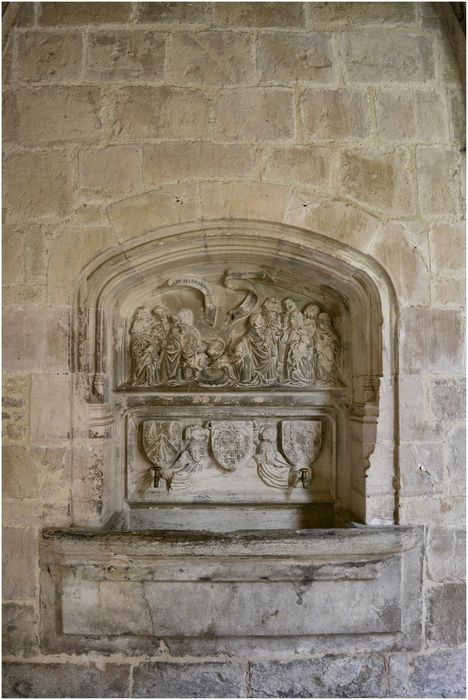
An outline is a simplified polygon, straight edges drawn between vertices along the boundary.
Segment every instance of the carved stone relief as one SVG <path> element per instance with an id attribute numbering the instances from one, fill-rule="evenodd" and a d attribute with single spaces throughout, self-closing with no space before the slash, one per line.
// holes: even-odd
<path id="1" fill-rule="evenodd" d="M 226 271 L 221 285 L 192 276 L 170 278 L 160 291 L 161 302 L 149 308 L 144 305 L 137 306 L 129 326 L 130 377 L 123 387 L 134 389 L 179 386 L 220 386 L 259 387 L 281 385 L 304 387 L 318 385 L 329 387 L 340 385 L 339 367 L 340 341 L 330 314 L 305 298 L 293 298 L 283 289 L 272 287 L 268 274 L 263 271 Z M 204 303 L 198 305 L 199 312 L 195 314 L 188 304 L 195 294 L 201 294 Z M 172 309 L 163 303 L 169 292 L 177 288 L 176 297 L 172 296 Z"/>
<path id="2" fill-rule="evenodd" d="M 301 487 L 308 490 L 312 480 L 312 466 L 320 454 L 321 446 L 322 424 L 321 420 L 299 420 L 267 421 L 260 424 L 255 421 L 211 421 L 202 425 L 188 425 L 184 431 L 178 421 L 166 421 L 145 420 L 142 424 L 142 450 L 151 464 L 152 478 L 147 488 L 160 488 L 163 481 L 167 491 L 188 490 L 193 486 L 198 474 L 208 467 L 213 466 L 226 472 L 233 472 L 241 466 L 251 464 L 265 485 L 275 488 L 284 489 Z"/>

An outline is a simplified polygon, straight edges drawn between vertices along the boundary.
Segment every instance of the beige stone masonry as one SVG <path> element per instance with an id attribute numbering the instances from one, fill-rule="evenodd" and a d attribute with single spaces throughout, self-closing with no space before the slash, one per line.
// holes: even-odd
<path id="1" fill-rule="evenodd" d="M 16 48 L 17 60 L 15 66 L 15 79 L 20 82 L 58 82 L 75 81 L 79 79 L 82 70 L 84 35 L 80 32 L 65 32 L 58 34 L 54 32 L 40 32 L 32 30 L 16 35 Z"/>
<path id="2" fill-rule="evenodd" d="M 267 85 L 283 85 L 298 81 L 310 81 L 316 83 L 329 83 L 334 82 L 336 73 L 336 63 L 330 35 L 317 33 L 297 34 L 259 33 L 256 46 L 257 54 L 257 61 L 260 83 Z"/>
<path id="3" fill-rule="evenodd" d="M 460 218 L 463 214 L 464 209 L 463 196 L 463 186 L 461 180 L 463 169 L 463 164 L 460 152 L 454 149 L 431 147 L 418 147 L 416 154 L 419 200 L 422 215 L 429 220 L 433 217 L 444 219 L 452 217 Z"/>
<path id="4" fill-rule="evenodd" d="M 104 148 L 80 151 L 79 160 L 79 179 L 81 191 L 88 191 L 91 197 L 95 195 L 110 196 L 133 192 L 140 187 L 141 175 L 141 155 L 140 148 L 136 146 L 111 146 Z"/>
<path id="5" fill-rule="evenodd" d="M 291 3 L 283 3 L 263 2 L 259 3 L 235 2 L 219 2 L 214 4 L 214 24 L 229 27 L 253 27 L 264 28 L 268 27 L 297 28 L 304 27 L 304 11 L 302 3 L 295 2 Z"/>
<path id="6" fill-rule="evenodd" d="M 182 2 L 178 3 L 170 2 L 141 2 L 137 4 L 137 21 L 141 23 L 153 23 L 162 25 L 164 27 L 170 26 L 178 27 L 181 25 L 193 25 L 198 27 L 211 25 L 212 8 L 210 3 L 200 2 Z"/>
<path id="7" fill-rule="evenodd" d="M 412 373 L 424 372 L 443 373 L 464 373 L 464 325 L 463 314 L 458 311 L 452 310 L 427 309 L 414 307 L 407 309 L 402 313 L 402 320 L 401 341 L 402 345 L 401 356 L 402 371 Z"/>
<path id="8" fill-rule="evenodd" d="M 316 90 L 312 89 L 303 91 L 300 98 L 300 109 L 302 126 L 305 137 L 316 142 L 320 141 L 361 140 L 371 135 L 370 105 L 368 96 L 364 92 L 346 89 L 332 90 Z"/>
<path id="9" fill-rule="evenodd" d="M 429 240 L 431 256 L 431 265 L 433 271 L 438 272 L 457 271 L 461 273 L 465 267 L 464 253 L 465 247 L 465 228 L 462 223 L 461 225 L 445 225 L 435 226 L 429 233 Z"/>
<path id="10" fill-rule="evenodd" d="M 196 34 L 185 32 L 173 34 L 169 45 L 167 61 L 167 81 L 176 85 L 226 85 L 251 84 L 255 82 L 255 66 L 253 37 L 243 33 L 221 32 L 214 32 L 200 32 Z"/>
<path id="11" fill-rule="evenodd" d="M 200 90 L 191 89 L 160 87 L 128 87 L 118 91 L 116 97 L 116 114 L 113 127 L 115 136 L 134 139 L 157 138 L 198 138 L 209 135 L 210 102 Z"/>
<path id="12" fill-rule="evenodd" d="M 234 88 L 221 91 L 216 100 L 214 132 L 217 139 L 229 141 L 255 141 L 259 139 L 266 141 L 291 140 L 295 134 L 293 92 L 289 90 L 274 88 L 260 88 L 238 89 Z"/>
<path id="13" fill-rule="evenodd" d="M 23 444 L 29 440 L 30 412 L 30 397 L 31 379 L 30 375 L 17 373 L 13 375 L 5 374 L 3 382 L 2 409 L 3 418 L 2 433 L 4 444 L 21 443 Z"/>
<path id="14" fill-rule="evenodd" d="M 143 146 L 143 176 L 145 183 L 158 184 L 191 178 L 203 179 L 210 178 L 252 177 L 255 173 L 257 165 L 256 149 L 245 145 L 224 145 L 207 142 L 191 142 L 190 141 L 147 145 Z"/>
<path id="15" fill-rule="evenodd" d="M 166 36 L 159 32 L 144 30 L 131 32 L 118 30 L 110 31 L 90 32 L 87 37 L 87 63 L 85 75 L 86 80 L 107 82 L 114 81 L 148 80 L 152 82 L 162 81 L 164 74 L 164 67 Z"/>
<path id="16" fill-rule="evenodd" d="M 385 28 L 400 27 L 404 28 L 416 26 L 418 17 L 416 3 L 380 2 L 311 2 L 306 4 L 307 24 L 312 29 L 346 30 L 358 27 L 377 26 L 385 25 Z"/>
<path id="17" fill-rule="evenodd" d="M 49 26 L 72 25 L 105 24 L 119 23 L 126 22 L 130 17 L 132 3 L 118 2 L 96 2 L 91 5 L 87 2 L 45 2 L 39 4 L 38 25 Z"/>
<path id="18" fill-rule="evenodd" d="M 208 182 L 200 184 L 200 193 L 203 219 L 237 218 L 256 219 L 274 221 L 283 221 L 288 195 L 288 188 L 278 185 L 258 183 L 239 183 L 235 182 L 227 183 L 212 183 Z"/>
<path id="19" fill-rule="evenodd" d="M 336 155 L 332 148 L 310 146 L 312 147 L 281 146 L 272 148 L 265 153 L 263 174 L 266 180 L 285 183 L 298 182 L 296 183 L 307 182 L 313 187 L 327 191 L 330 189 L 331 172 Z"/>
<path id="20" fill-rule="evenodd" d="M 376 94 L 377 131 L 380 140 L 387 142 L 391 141 L 395 142 L 408 141 L 428 143 L 446 142 L 448 138 L 447 116 L 443 96 L 435 92 L 427 90 L 416 90 L 412 89 L 387 89 L 379 90 Z"/>

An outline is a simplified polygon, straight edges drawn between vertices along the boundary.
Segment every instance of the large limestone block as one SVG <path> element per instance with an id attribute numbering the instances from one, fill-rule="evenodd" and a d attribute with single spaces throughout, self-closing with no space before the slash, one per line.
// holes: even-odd
<path id="1" fill-rule="evenodd" d="M 378 233 L 381 223 L 378 218 L 353 206 L 349 203 L 325 197 L 315 191 L 302 188 L 293 189 L 288 205 L 286 219 L 288 223 L 318 232 L 357 248 L 362 251 L 366 251 L 370 242 Z"/>
<path id="2" fill-rule="evenodd" d="M 125 240 L 151 230 L 157 227 L 179 223 L 183 221 L 194 221 L 200 218 L 200 206 L 197 186 L 193 184 L 183 183 L 179 185 L 169 185 L 157 190 L 123 200 L 110 206 L 107 211 L 110 220 L 115 229 L 120 240 Z"/>
<path id="3" fill-rule="evenodd" d="M 429 372 L 442 373 L 463 373 L 464 363 L 464 335 L 463 316 L 459 311 L 449 309 L 445 310 L 413 307 L 403 311 L 401 326 L 401 365 L 403 372 L 414 373 L 425 373 Z"/>
<path id="4" fill-rule="evenodd" d="M 400 480 L 401 494 L 405 496 L 429 495 L 442 492 L 444 484 L 444 473 L 443 446 L 442 442 L 402 442 L 401 441 L 399 455 L 400 461 Z"/>
<path id="5" fill-rule="evenodd" d="M 114 125 L 115 135 L 128 138 L 197 138 L 209 135 L 209 100 L 201 91 L 180 88 L 135 86 L 123 88 L 118 91 L 116 99 L 116 121 Z"/>
<path id="6" fill-rule="evenodd" d="M 3 692 L 9 697 L 61 698 L 66 697 L 72 698 L 113 697 L 121 698 L 130 696 L 130 665 L 122 663 L 69 663 L 65 661 L 58 663 L 54 662 L 24 663 L 6 663 L 4 669 L 4 679 Z"/>
<path id="7" fill-rule="evenodd" d="M 255 140 L 273 141 L 293 138 L 295 132 L 293 94 L 291 90 L 275 88 L 256 88 L 242 89 L 235 88 L 222 90 L 216 98 L 215 109 L 215 137 L 221 139 L 239 141 L 249 141 Z"/>
<path id="8" fill-rule="evenodd" d="M 449 646 L 458 646 L 464 643 L 466 638 L 466 588 L 464 583 L 447 583 L 443 584 L 434 584 L 427 589 L 426 614 L 426 633 L 430 647 Z"/>
<path id="9" fill-rule="evenodd" d="M 427 90 L 401 89 L 394 88 L 392 89 L 381 89 L 376 94 L 376 108 L 377 130 L 379 138 L 384 142 L 397 141 L 413 141 L 431 143 L 446 141 L 448 137 L 448 128 L 446 115 L 445 102 L 442 95 L 433 91 Z"/>
<path id="10" fill-rule="evenodd" d="M 401 26 L 405 28 L 416 24 L 418 18 L 416 3 L 388 2 L 311 2 L 306 4 L 308 26 L 312 29 L 322 29 L 345 30 L 356 27 L 377 26 L 396 27 Z"/>
<path id="11" fill-rule="evenodd" d="M 12 306 L 4 311 L 4 333 L 3 344 L 5 369 L 17 371 L 40 370 L 68 370 L 68 332 L 69 326 L 68 313 L 58 309 L 46 309 L 34 306 Z"/>
<path id="12" fill-rule="evenodd" d="M 42 152 L 36 151 L 13 153 L 7 157 L 4 168 L 6 201 L 7 207 L 15 218 L 28 219 L 39 219 L 49 216 L 61 216 L 69 212 L 72 202 L 72 177 L 73 167 L 68 155 L 59 151 Z"/>
<path id="13" fill-rule="evenodd" d="M 25 268 L 23 254 L 23 233 L 20 227 L 10 225 L 3 225 L 3 235 L 2 278 L 4 286 L 19 284 L 25 280 Z"/>
<path id="14" fill-rule="evenodd" d="M 458 650 L 446 650 L 410 657 L 406 654 L 392 654 L 389 659 L 389 696 L 394 697 L 466 697 L 466 680 L 465 676 L 466 658 L 465 648 Z"/>
<path id="15" fill-rule="evenodd" d="M 310 33 L 306 35 L 274 33 L 260 33 L 257 40 L 257 63 L 260 83 L 265 84 L 282 85 L 296 81 L 311 81 L 319 83 L 329 83 L 335 80 L 336 61 L 331 43 L 331 35 L 316 33 Z"/>
<path id="16" fill-rule="evenodd" d="M 164 62 L 166 42 L 166 37 L 159 32 L 143 30 L 139 31 L 116 30 L 110 31 L 89 32 L 88 37 L 86 63 L 86 79 L 103 81 L 148 80 L 155 81 L 162 80 L 164 76 Z"/>
<path id="17" fill-rule="evenodd" d="M 456 530 L 444 527 L 431 527 L 428 531 L 427 556 L 427 569 L 429 578 L 436 582 L 441 582 L 449 580 L 464 580 L 466 572 L 466 534 L 464 530 Z"/>
<path id="18" fill-rule="evenodd" d="M 375 237 L 369 250 L 370 254 L 381 263 L 388 273 L 395 287 L 399 301 L 403 305 L 422 305 L 426 306 L 430 304 L 430 273 L 427 235 L 425 231 L 416 225 L 402 223 L 390 222 L 383 225 L 379 235 Z"/>
<path id="19" fill-rule="evenodd" d="M 284 661 L 267 660 L 254 661 L 250 663 L 250 685 L 256 697 L 284 697 L 299 698 L 322 697 L 380 697 L 384 694 L 385 682 L 385 666 L 383 657 L 378 655 L 371 656 L 363 655 L 355 657 L 330 655 L 316 658 Z"/>
<path id="20" fill-rule="evenodd" d="M 14 527 L 4 527 L 3 532 L 3 572 L 2 579 L 4 600 L 26 600 L 35 598 L 37 592 L 38 572 L 37 545 L 37 530 L 32 528 Z"/>
<path id="21" fill-rule="evenodd" d="M 222 26 L 233 27 L 255 27 L 262 28 L 266 27 L 299 28 L 304 26 L 304 12 L 302 3 L 295 2 L 291 3 L 255 2 L 219 2 L 214 5 L 214 23 Z"/>
<path id="22" fill-rule="evenodd" d="M 204 219 L 238 218 L 257 219 L 275 221 L 282 221 L 284 216 L 288 193 L 287 188 L 283 186 L 263 183 L 249 183 L 237 182 L 225 183 L 207 182 L 200 185 L 202 213 Z"/>
<path id="23" fill-rule="evenodd" d="M 340 172 L 340 190 L 343 195 L 349 197 L 366 206 L 394 217 L 399 216 L 409 216 L 415 214 L 414 169 L 411 152 L 405 148 L 397 148 L 390 151 L 371 149 L 344 150 L 341 155 Z"/>
<path id="24" fill-rule="evenodd" d="M 58 238 L 52 251 L 48 272 L 48 288 L 49 302 L 57 304 L 67 304 L 72 298 L 77 277 L 86 264 L 101 252 L 108 249 L 116 242 L 113 232 L 108 228 L 82 228 L 78 229 L 65 229 L 62 235 Z"/>
<path id="25" fill-rule="evenodd" d="M 332 150 L 325 147 L 306 147 L 287 146 L 271 148 L 265 154 L 264 178 L 270 181 L 276 181 L 286 183 L 295 182 L 300 183 L 307 182 L 312 187 L 327 191 L 330 189 L 331 172 L 335 159 L 335 154 Z"/>
<path id="26" fill-rule="evenodd" d="M 143 177 L 145 182 L 153 184 L 162 184 L 168 182 L 188 179 L 248 177 L 254 175 L 257 162 L 256 152 L 251 146 L 214 144 L 206 141 L 198 142 L 186 141 L 144 145 L 143 150 Z"/>
<path id="27" fill-rule="evenodd" d="M 39 445 L 48 445 L 66 443 L 71 437 L 71 424 L 70 375 L 40 375 L 32 376 L 31 395 L 31 441 Z"/>
<path id="28" fill-rule="evenodd" d="M 5 445 L 10 442 L 26 442 L 29 438 L 30 395 L 31 379 L 29 375 L 16 373 L 13 375 L 4 374 L 2 398 L 3 439 Z M 5 362 L 5 353 L 3 356 Z"/>
<path id="29" fill-rule="evenodd" d="M 439 274 L 431 279 L 431 293 L 432 303 L 436 306 L 448 306 L 464 308 L 466 303 L 466 281 L 464 273 L 448 273 Z"/>
<path id="30" fill-rule="evenodd" d="M 140 2 L 137 8 L 137 21 L 144 24 L 151 23 L 160 24 L 164 26 L 173 25 L 178 28 L 181 25 L 197 25 L 206 26 L 211 25 L 212 8 L 210 2 Z"/>
<path id="31" fill-rule="evenodd" d="M 120 23 L 128 21 L 131 11 L 132 3 L 119 2 L 96 2 L 92 3 L 86 2 L 44 2 L 39 4 L 39 12 L 38 21 L 39 25 L 48 26 L 70 25 L 105 24 Z"/>
<path id="32" fill-rule="evenodd" d="M 423 375 L 414 375 L 401 373 L 399 380 L 400 415 L 405 417 L 400 423 L 400 439 L 410 442 L 414 440 L 422 442 L 427 441 L 429 442 L 442 439 L 443 427 L 440 421 L 436 421 L 431 411 L 431 405 L 427 378 Z"/>
<path id="33" fill-rule="evenodd" d="M 79 156 L 79 176 L 80 188 L 90 196 L 109 196 L 133 192 L 139 188 L 141 176 L 141 160 L 140 149 L 136 146 L 109 146 L 103 148 L 88 150 L 81 150 Z"/>
<path id="34" fill-rule="evenodd" d="M 14 75 L 15 80 L 29 82 L 54 82 L 77 81 L 81 74 L 83 58 L 83 35 L 78 32 L 40 32 L 32 30 L 17 35 L 17 59 L 15 64 Z"/>
<path id="35" fill-rule="evenodd" d="M 436 377 L 428 381 L 429 387 L 429 397 L 431 410 L 437 422 L 444 424 L 448 428 L 453 426 L 455 422 L 463 422 L 465 417 L 466 397 L 466 381 L 464 377 L 459 378 L 443 377 Z"/>
<path id="36" fill-rule="evenodd" d="M 29 656 L 38 652 L 39 641 L 38 638 L 38 618 L 35 606 L 27 604 L 9 603 L 4 603 L 2 608 L 3 652 L 5 655 L 18 656 Z"/>
<path id="37" fill-rule="evenodd" d="M 462 225 L 456 225 L 442 224 L 431 229 L 429 233 L 429 241 L 431 257 L 431 270 L 435 272 L 458 271 L 463 272 L 466 266 L 465 259 L 465 227 Z"/>
<path id="38" fill-rule="evenodd" d="M 173 34 L 169 47 L 167 61 L 167 81 L 178 85 L 201 84 L 199 85 L 251 84 L 255 78 L 255 66 L 253 37 L 246 34 L 227 32 L 210 32 L 195 33 L 182 32 Z"/>
<path id="39" fill-rule="evenodd" d="M 168 661 L 152 661 L 137 665 L 133 673 L 133 692 L 136 697 L 163 698 L 178 697 L 196 698 L 217 697 L 245 697 L 247 692 L 245 668 L 240 663 L 214 662 L 205 662 L 195 663 L 191 662 L 175 663 Z"/>
<path id="40" fill-rule="evenodd" d="M 91 143 L 96 141 L 103 132 L 100 113 L 101 107 L 101 92 L 99 88 L 79 86 L 44 87 L 16 90 L 13 100 L 13 107 L 16 117 L 12 130 L 12 137 L 15 142 L 21 145 L 57 144 L 62 143 Z"/>
<path id="41" fill-rule="evenodd" d="M 346 84 L 353 82 L 362 83 L 397 82 L 401 83 L 416 82 L 424 83 L 430 81 L 434 76 L 434 55 L 431 37 L 421 35 L 414 35 L 391 32 L 351 32 L 342 34 L 340 54 L 343 67 L 343 78 Z"/>
<path id="42" fill-rule="evenodd" d="M 461 217 L 464 211 L 462 175 L 464 166 L 459 150 L 436 147 L 418 147 L 416 155 L 419 199 L 422 216 L 428 218 L 437 217 L 446 219 L 448 216 Z"/>
<path id="43" fill-rule="evenodd" d="M 332 141 L 339 140 L 359 140 L 371 135 L 371 125 L 368 95 L 360 91 L 347 89 L 329 90 L 309 89 L 303 92 L 300 99 L 300 110 L 302 127 L 306 138 L 317 141 L 328 140 Z"/>
<path id="44" fill-rule="evenodd" d="M 4 447 L 2 476 L 3 492 L 6 498 L 19 498 L 34 499 L 45 502 L 67 502 L 69 498 L 71 473 L 70 472 L 70 455 L 68 449 L 63 447 L 29 448 L 13 445 Z"/>

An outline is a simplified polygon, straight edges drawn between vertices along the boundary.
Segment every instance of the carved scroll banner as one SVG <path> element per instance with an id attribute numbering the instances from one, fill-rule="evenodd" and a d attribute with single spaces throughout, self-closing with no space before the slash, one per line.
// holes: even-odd
<path id="1" fill-rule="evenodd" d="M 254 447 L 253 428 L 253 423 L 249 421 L 236 421 L 232 422 L 222 421 L 213 421 L 211 424 L 211 447 L 213 455 L 219 465 L 228 471 L 233 471 L 238 467 L 246 463 L 247 460 L 252 457 Z"/>
<path id="2" fill-rule="evenodd" d="M 198 290 L 202 294 L 204 301 L 204 307 L 205 319 L 208 325 L 212 327 L 214 325 L 216 317 L 216 304 L 214 292 L 209 284 L 205 281 L 196 277 L 190 277 L 174 276 L 169 279 L 167 283 L 169 287 L 177 286 L 178 287 L 191 287 Z"/>

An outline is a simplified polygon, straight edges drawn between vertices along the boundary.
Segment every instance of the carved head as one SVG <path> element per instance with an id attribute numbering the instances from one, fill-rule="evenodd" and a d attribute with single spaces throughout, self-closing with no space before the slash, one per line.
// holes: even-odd
<path id="1" fill-rule="evenodd" d="M 304 309 L 303 314 L 306 319 L 317 319 L 318 316 L 320 312 L 320 308 L 317 305 L 313 304 L 308 304 Z"/>
<path id="2" fill-rule="evenodd" d="M 291 312 L 290 319 L 290 323 L 292 328 L 295 329 L 299 329 L 303 327 L 303 318 L 302 313 L 296 310 Z"/>
<path id="3" fill-rule="evenodd" d="M 262 309 L 270 313 L 281 313 L 281 305 L 279 301 L 276 297 L 266 297 L 262 305 Z"/>
<path id="4" fill-rule="evenodd" d="M 180 318 L 181 323 L 189 325 L 193 325 L 193 313 L 190 309 L 186 308 L 183 308 L 179 311 L 178 316 L 179 320 Z"/>
<path id="5" fill-rule="evenodd" d="M 209 357 L 213 359 L 217 359 L 222 356 L 225 349 L 225 343 L 219 338 L 215 338 L 211 340 L 210 339 L 206 352 Z"/>
<path id="6" fill-rule="evenodd" d="M 284 311 L 288 312 L 297 311 L 297 305 L 295 301 L 290 298 L 284 298 L 282 302 L 282 307 Z"/>
<path id="7" fill-rule="evenodd" d="M 163 323 L 167 323 L 170 315 L 168 311 L 165 307 L 161 305 L 157 305 L 152 309 L 152 313 L 154 317 L 158 322 Z"/>
<path id="8" fill-rule="evenodd" d="M 324 312 L 319 314 L 318 318 L 319 326 L 323 328 L 330 328 L 332 324 L 331 317 L 329 313 Z"/>
<path id="9" fill-rule="evenodd" d="M 276 440 L 276 427 L 272 426 L 266 426 L 262 431 L 259 436 L 259 439 L 264 441 L 267 442 L 275 442 Z"/>

